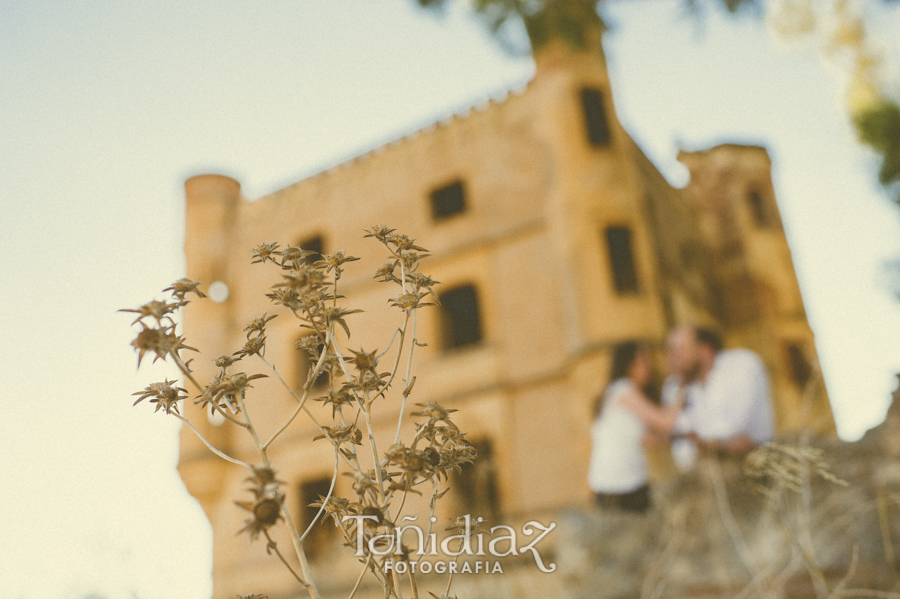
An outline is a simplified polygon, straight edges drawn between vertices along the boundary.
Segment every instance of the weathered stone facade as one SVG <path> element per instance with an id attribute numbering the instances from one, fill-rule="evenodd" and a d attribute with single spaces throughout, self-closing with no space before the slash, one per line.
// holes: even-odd
<path id="1" fill-rule="evenodd" d="M 353 317 L 353 347 L 383 348 L 397 324 L 384 318 L 387 297 L 370 276 L 384 260 L 378 244 L 362 239 L 362 229 L 384 223 L 412 236 L 431 251 L 426 270 L 447 289 L 471 287 L 478 314 L 479 339 L 460 347 L 448 347 L 439 309 L 421 311 L 419 336 L 430 344 L 418 354 L 415 401 L 435 401 L 458 410 L 456 423 L 488 453 L 476 479 L 492 492 L 475 491 L 484 507 L 514 526 L 530 519 L 563 519 L 560 534 L 612 526 L 569 511 L 590 504 L 586 480 L 592 400 L 606 383 L 611 346 L 626 339 L 641 339 L 660 347 L 668 328 L 684 320 L 718 324 L 728 345 L 749 346 L 762 356 L 772 376 L 779 433 L 790 435 L 805 429 L 832 436 L 834 427 L 825 391 L 819 381 L 814 340 L 806 318 L 772 186 L 768 153 L 761 147 L 726 145 L 679 156 L 692 175 L 686 190 L 672 189 L 617 121 L 602 55 L 576 55 L 554 49 L 537 58 L 537 75 L 525 90 L 420 132 L 255 201 L 244 200 L 238 182 L 216 174 L 187 180 L 187 277 L 227 285 L 229 297 L 219 304 L 194 302 L 185 312 L 188 341 L 209 356 L 232 353 L 244 343 L 243 325 L 264 312 L 276 313 L 264 296 L 272 282 L 270 271 L 250 265 L 250 249 L 261 242 L 320 243 L 326 253 L 340 249 L 364 259 L 349 265 L 340 285 L 351 306 L 366 311 Z M 179 472 L 212 521 L 215 542 L 214 573 L 216 599 L 263 587 L 275 597 L 292 583 L 262 544 L 234 537 L 244 515 L 232 503 L 242 492 L 244 471 L 219 460 L 185 429 Z M 300 420 L 272 449 L 271 456 L 289 487 L 290 506 L 300 510 L 303 483 L 331 476 L 331 448 L 310 442 L 317 429 Z M 324 593 L 346 590 L 358 574 L 353 559 L 336 559 L 343 549 L 326 538 L 312 563 Z M 273 431 L 295 405 L 274 380 L 254 380 L 254 396 L 266 398 L 248 406 L 259 429 Z M 284 316 L 269 324 L 267 358 L 288 373 L 296 362 L 297 325 Z M 253 460 L 252 445 L 228 426 L 215 426 L 190 405 L 187 412 L 211 441 L 244 459 Z M 559 575 L 532 574 L 524 567 L 518 581 L 484 577 L 483 584 L 517 586 L 508 596 L 549 596 L 540 589 L 565 587 Z M 396 416 L 388 408 L 376 414 L 376 432 L 395 427 Z M 469 509 L 459 494 L 441 515 Z M 435 207 L 434 191 L 450 189 L 448 206 Z M 655 525 L 642 532 L 648 546 L 658 543 Z M 200 379 L 214 375 L 211 364 L 196 364 Z M 658 474 L 669 472 L 663 453 L 657 459 Z M 346 496 L 349 482 L 341 477 L 336 494 Z"/>

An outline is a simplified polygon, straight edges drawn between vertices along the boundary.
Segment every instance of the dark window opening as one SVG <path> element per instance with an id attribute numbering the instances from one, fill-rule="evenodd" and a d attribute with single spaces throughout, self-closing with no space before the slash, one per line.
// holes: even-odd
<path id="1" fill-rule="evenodd" d="M 792 380 L 799 388 L 803 389 L 809 381 L 812 374 L 812 368 L 806 356 L 802 346 L 798 344 L 787 344 L 786 349 L 789 372 Z"/>
<path id="2" fill-rule="evenodd" d="M 613 281 L 617 294 L 633 294 L 639 292 L 639 283 L 632 243 L 632 236 L 631 231 L 628 227 L 618 226 L 613 226 L 606 229 L 605 234 L 610 264 L 613 276 Z"/>
<path id="3" fill-rule="evenodd" d="M 581 90 L 581 100 L 583 109 L 588 140 L 592 147 L 606 147 L 610 145 L 612 138 L 605 107 L 603 93 L 597 88 L 588 87 Z"/>
<path id="4" fill-rule="evenodd" d="M 306 263 L 311 264 L 322 259 L 324 252 L 324 241 L 322 236 L 318 235 L 301 241 L 298 244 L 302 250 L 312 252 L 314 253 L 306 258 Z"/>
<path id="5" fill-rule="evenodd" d="M 473 286 L 469 285 L 453 289 L 440 295 L 443 345 L 446 348 L 462 347 L 479 342 L 482 336 L 477 294 Z"/>
<path id="6" fill-rule="evenodd" d="M 311 369 L 315 367 L 315 363 L 311 354 L 305 349 L 297 347 L 296 370 L 296 383 L 295 388 L 302 389 L 309 377 Z M 311 387 L 322 387 L 328 384 L 329 380 L 328 372 L 323 369 L 316 377 Z M 319 357 L 324 350 L 324 344 L 319 343 L 317 347 L 316 353 Z"/>
<path id="7" fill-rule="evenodd" d="M 455 491 L 458 504 L 456 508 L 460 515 L 468 514 L 472 516 L 473 521 L 480 517 L 486 519 L 489 525 L 494 522 L 499 514 L 499 497 L 496 478 L 496 462 L 491 441 L 486 439 L 472 442 L 477 454 L 473 462 L 461 465 L 461 470 L 454 475 L 456 480 L 451 486 Z"/>
<path id="8" fill-rule="evenodd" d="M 432 215 L 435 220 L 440 220 L 456 214 L 464 212 L 466 207 L 465 196 L 465 190 L 462 181 L 457 181 L 433 191 L 430 195 Z"/>
<path id="9" fill-rule="evenodd" d="M 316 502 L 327 496 L 331 485 L 331 479 L 323 477 L 298 484 L 300 524 L 299 528 L 301 532 L 307 529 L 319 511 L 319 506 L 313 507 L 308 504 Z M 336 534 L 337 530 L 332 519 L 323 513 L 310 531 L 303 544 L 305 550 L 311 560 L 325 553 L 328 545 Z"/>
<path id="10" fill-rule="evenodd" d="M 758 227 L 767 228 L 771 226 L 772 222 L 764 195 L 757 190 L 750 190 L 747 195 L 747 200 L 755 223 Z"/>

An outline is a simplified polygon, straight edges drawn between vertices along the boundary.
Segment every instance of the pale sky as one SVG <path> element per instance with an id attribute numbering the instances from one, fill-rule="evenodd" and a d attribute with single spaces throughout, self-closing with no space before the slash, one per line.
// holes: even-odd
<path id="1" fill-rule="evenodd" d="M 458 10 L 439 20 L 412 8 L 412 0 L 158 1 L 151 3 L 0 0 L 0 254 L 3 260 L 0 294 L 0 478 L 0 595 L 14 599 L 79 599 L 94 591 L 110 599 L 205 598 L 210 595 L 211 532 L 198 505 L 186 493 L 176 471 L 178 425 L 143 404 L 133 409 L 131 393 L 171 373 L 163 367 L 136 370 L 128 318 L 114 311 L 146 302 L 183 273 L 183 179 L 196 173 L 221 172 L 241 180 L 246 196 L 254 198 L 528 81 L 534 69 L 529 59 L 505 56 L 472 19 Z M 777 49 L 760 21 L 722 19 L 713 10 L 703 25 L 681 18 L 680 4 L 671 1 L 612 2 L 606 42 L 617 112 L 630 132 L 674 184 L 683 184 L 684 174 L 674 159 L 678 148 L 698 149 L 729 140 L 767 145 L 773 158 L 776 190 L 841 436 L 853 440 L 882 419 L 899 365 L 900 305 L 887 290 L 881 264 L 900 253 L 900 215 L 875 184 L 873 157 L 856 143 L 843 104 L 839 79 L 811 52 Z M 886 31 L 900 31 L 896 7 L 879 19 Z"/>

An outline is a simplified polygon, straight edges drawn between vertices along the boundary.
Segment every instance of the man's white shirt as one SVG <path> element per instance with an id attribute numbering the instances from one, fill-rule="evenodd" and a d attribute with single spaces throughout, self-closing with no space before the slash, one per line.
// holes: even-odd
<path id="1" fill-rule="evenodd" d="M 745 435 L 757 444 L 763 444 L 772 440 L 774 436 L 774 421 L 769 380 L 764 364 L 754 352 L 746 349 L 733 349 L 719 351 L 704 383 L 697 382 L 689 385 L 686 390 L 686 406 L 676 422 L 675 434 L 693 432 L 702 440 L 723 440 Z M 681 381 L 671 375 L 665 382 L 662 391 L 662 403 L 669 404 L 676 402 Z M 673 446 L 673 456 L 678 462 L 677 451 L 685 453 L 684 462 L 693 461 L 687 449 Z"/>

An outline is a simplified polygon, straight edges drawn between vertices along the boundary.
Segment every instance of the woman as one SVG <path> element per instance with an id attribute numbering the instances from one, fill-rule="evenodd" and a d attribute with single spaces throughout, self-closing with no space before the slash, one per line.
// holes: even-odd
<path id="1" fill-rule="evenodd" d="M 672 406 L 660 408 L 647 397 L 646 390 L 652 380 L 652 368 L 647 349 L 635 341 L 619 344 L 614 350 L 610 383 L 598 401 L 591 430 L 593 447 L 589 468 L 588 482 L 601 506 L 642 513 L 650 508 L 647 464 L 642 442 L 646 433 L 669 435 L 683 406 L 683 399 Z"/>

